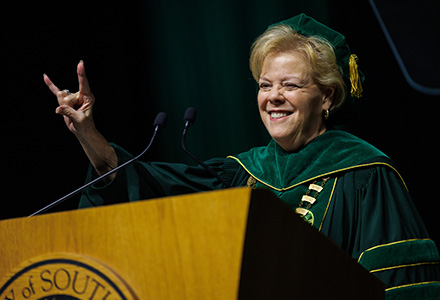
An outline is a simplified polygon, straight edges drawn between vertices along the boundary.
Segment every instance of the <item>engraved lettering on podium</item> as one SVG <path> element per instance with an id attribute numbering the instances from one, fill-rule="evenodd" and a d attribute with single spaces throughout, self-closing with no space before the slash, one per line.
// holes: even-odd
<path id="1" fill-rule="evenodd" d="M 81 255 L 65 254 L 54 254 L 35 258 L 25 263 L 12 272 L 1 284 L 0 289 L 0 300 L 109 300 L 133 300 L 138 299 L 126 283 L 115 273 L 104 265 L 93 259 Z"/>

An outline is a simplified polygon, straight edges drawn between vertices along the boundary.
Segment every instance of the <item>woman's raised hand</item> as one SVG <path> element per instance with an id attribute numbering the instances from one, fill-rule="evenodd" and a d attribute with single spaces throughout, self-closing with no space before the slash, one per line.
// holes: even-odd
<path id="1" fill-rule="evenodd" d="M 85 72 L 84 62 L 81 60 L 77 66 L 77 71 L 79 86 L 79 92 L 69 94 L 67 90 L 61 90 L 56 86 L 53 83 L 46 74 L 43 75 L 45 83 L 57 98 L 59 106 L 55 109 L 57 114 L 63 115 L 66 124 L 70 131 L 77 135 L 87 134 L 88 129 L 94 129 L 94 126 L 92 114 L 92 110 L 95 100 L 94 96 L 91 91 Z"/>
<path id="2" fill-rule="evenodd" d="M 78 139 L 90 161 L 99 175 L 101 175 L 116 167 L 118 163 L 118 158 L 114 149 L 102 135 L 97 131 L 93 121 L 92 110 L 95 99 L 90 89 L 88 81 L 85 74 L 84 62 L 80 61 L 77 66 L 77 70 L 79 86 L 79 91 L 71 94 L 65 90 L 61 90 L 55 86 L 46 74 L 44 74 L 44 81 L 51 91 L 57 98 L 59 105 L 56 109 L 57 114 L 63 115 L 66 124 L 70 131 L 73 132 Z M 117 175 L 114 173 L 104 179 L 104 182 L 109 182 Z"/>

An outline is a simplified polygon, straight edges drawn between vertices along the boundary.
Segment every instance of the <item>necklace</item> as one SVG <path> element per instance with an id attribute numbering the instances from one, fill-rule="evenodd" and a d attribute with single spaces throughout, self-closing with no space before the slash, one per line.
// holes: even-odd
<path id="1" fill-rule="evenodd" d="M 296 213 L 309 223 L 312 224 L 314 223 L 314 215 L 310 210 L 317 200 L 317 198 L 323 189 L 325 185 L 330 178 L 331 177 L 327 177 L 322 179 L 320 184 L 318 184 L 319 180 L 316 180 L 309 185 L 308 190 L 302 197 L 300 202 L 298 206 L 295 210 Z"/>

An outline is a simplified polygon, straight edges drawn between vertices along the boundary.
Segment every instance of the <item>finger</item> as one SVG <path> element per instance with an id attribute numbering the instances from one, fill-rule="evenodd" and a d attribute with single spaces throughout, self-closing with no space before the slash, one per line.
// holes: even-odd
<path id="1" fill-rule="evenodd" d="M 83 101 L 80 101 L 79 96 L 79 92 L 73 94 L 67 95 L 64 91 L 60 91 L 57 95 L 59 95 L 61 98 L 60 105 L 67 105 L 71 107 L 77 108 L 77 107 L 81 106 Z"/>
<path id="2" fill-rule="evenodd" d="M 85 73 L 85 68 L 84 63 L 81 59 L 79 63 L 78 62 L 77 70 L 79 86 L 79 91 L 81 95 L 90 95 L 91 93 L 90 87 Z"/>
<path id="3" fill-rule="evenodd" d="M 43 74 L 43 78 L 46 85 L 47 85 L 54 95 L 58 95 L 57 94 L 60 90 L 59 91 L 58 86 L 57 88 L 46 74 Z"/>
<path id="4" fill-rule="evenodd" d="M 75 123 L 75 122 L 80 121 L 81 117 L 81 113 L 80 113 L 71 107 L 66 105 L 60 105 L 60 106 L 56 108 L 56 113 L 64 116 L 68 118 Z"/>
<path id="5" fill-rule="evenodd" d="M 59 91 L 55 94 L 57 98 L 59 105 L 62 105 L 67 104 L 73 100 L 71 100 L 68 97 L 70 96 L 65 92 L 67 91 L 61 90 L 57 90 Z M 74 106 L 72 105 L 71 105 L 69 106 Z"/>

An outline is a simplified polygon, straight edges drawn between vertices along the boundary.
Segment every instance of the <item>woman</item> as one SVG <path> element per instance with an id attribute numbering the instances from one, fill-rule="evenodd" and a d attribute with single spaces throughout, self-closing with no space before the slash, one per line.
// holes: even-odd
<path id="1" fill-rule="evenodd" d="M 387 285 L 387 298 L 405 294 L 409 299 L 414 295 L 427 299 L 440 291 L 439 257 L 435 244 L 431 241 L 407 191 L 405 184 L 389 158 L 371 145 L 343 131 L 330 130 L 328 123 L 334 112 L 360 95 L 362 91 L 360 84 L 362 76 L 357 70 L 356 57 L 351 54 L 343 36 L 311 18 L 303 14 L 270 27 L 257 39 L 252 47 L 250 65 L 254 78 L 259 83 L 258 104 L 261 118 L 272 139 L 266 147 L 259 147 L 234 156 L 212 159 L 206 162 L 212 168 L 230 185 L 269 188 L 306 220 L 334 241 Z M 108 178 L 104 184 L 87 189 L 81 198 L 80 207 L 108 204 L 118 201 L 128 201 L 223 188 L 222 184 L 199 166 L 194 167 L 181 164 L 137 162 Z M 95 100 L 85 75 L 84 64 L 81 60 L 77 67 L 79 90 L 75 95 L 59 90 L 45 74 L 44 81 L 57 97 L 59 105 L 55 112 L 62 115 L 69 129 L 78 139 L 91 162 L 88 180 L 112 169 L 133 157 L 117 145 L 110 145 L 94 126 L 92 112 Z M 346 86 L 351 86 L 351 96 L 347 95 Z"/>

